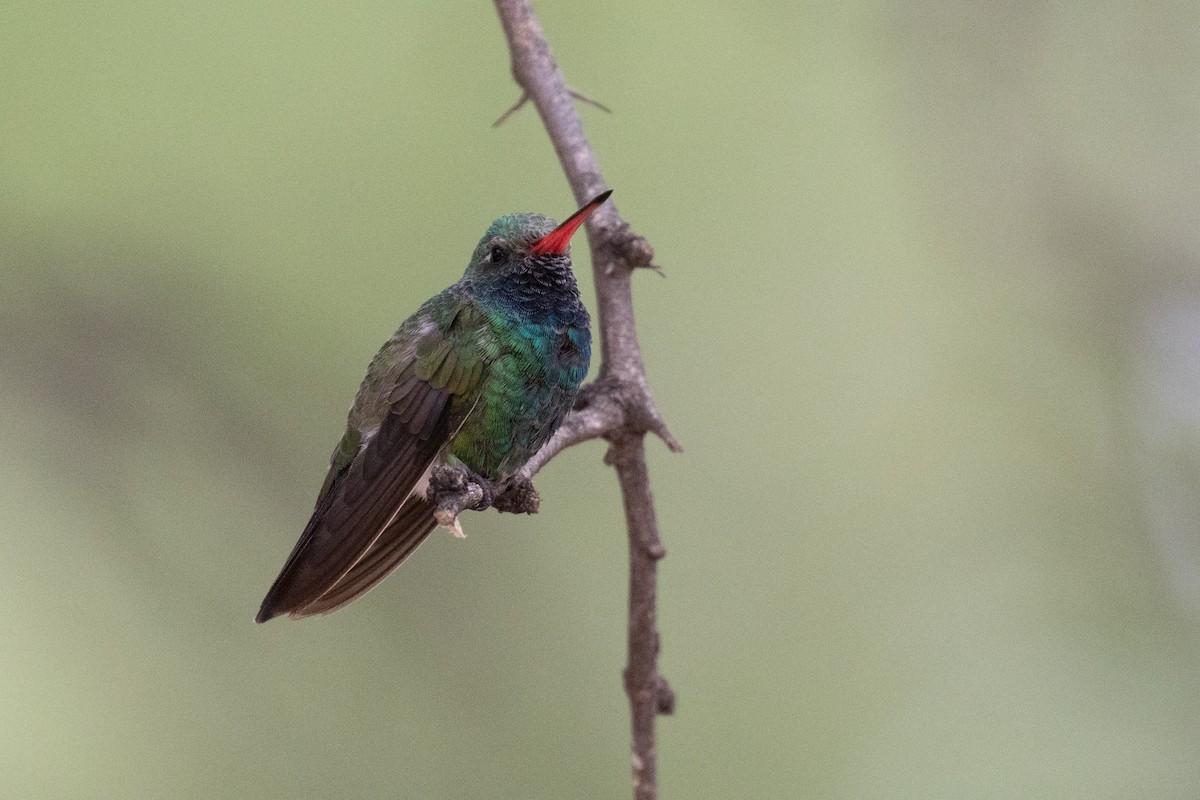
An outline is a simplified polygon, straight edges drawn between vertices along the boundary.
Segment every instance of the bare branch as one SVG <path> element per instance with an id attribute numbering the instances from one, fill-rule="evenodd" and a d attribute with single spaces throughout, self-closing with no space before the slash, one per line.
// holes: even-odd
<path id="1" fill-rule="evenodd" d="M 674 712 L 675 697 L 656 667 L 660 641 L 656 625 L 657 561 L 667 555 L 659 540 L 645 457 L 643 436 L 627 436 L 615 442 L 609 456 L 618 473 L 623 495 L 629 537 L 630 572 L 628 638 L 628 661 L 624 673 L 624 682 L 631 708 L 632 736 L 632 762 L 634 795 L 637 800 L 654 800 L 657 796 L 656 714 Z"/>
<path id="2" fill-rule="evenodd" d="M 629 539 L 630 565 L 628 659 L 623 678 L 632 716 L 632 763 L 635 800 L 657 799 L 656 715 L 672 713 L 676 698 L 657 668 L 659 637 L 656 625 L 657 561 L 666 555 L 660 541 L 645 457 L 644 434 L 655 433 L 675 452 L 681 449 L 652 400 L 636 333 L 631 284 L 632 274 L 636 268 L 653 267 L 653 251 L 645 239 L 633 233 L 611 201 L 598 208 L 587 223 L 598 303 L 601 362 L 598 381 L 588 386 L 558 432 L 517 476 L 525 483 L 558 452 L 574 444 L 603 436 L 611 445 L 606 461 L 615 467 L 622 492 Z M 523 97 L 512 112 L 528 99 L 537 108 L 579 206 L 607 188 L 573 103 L 577 96 L 566 85 L 528 0 L 494 0 L 512 56 L 512 71 Z"/>

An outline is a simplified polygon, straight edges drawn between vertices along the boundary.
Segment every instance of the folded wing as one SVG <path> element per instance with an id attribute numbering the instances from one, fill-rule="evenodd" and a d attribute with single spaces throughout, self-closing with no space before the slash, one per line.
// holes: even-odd
<path id="1" fill-rule="evenodd" d="M 474 314 L 463 308 L 444 328 L 425 324 L 420 341 L 410 342 L 390 372 L 384 403 L 387 410 L 377 430 L 367 434 L 351 428 L 337 451 L 315 511 L 261 607 L 255 621 L 262 622 L 283 614 L 297 618 L 334 611 L 365 593 L 399 565 L 435 528 L 432 505 L 415 489 L 461 422 L 457 417 L 482 376 L 477 337 L 468 329 Z"/>

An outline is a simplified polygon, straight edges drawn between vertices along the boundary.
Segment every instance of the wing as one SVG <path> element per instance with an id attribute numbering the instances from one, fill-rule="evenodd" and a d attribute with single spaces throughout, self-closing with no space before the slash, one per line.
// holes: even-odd
<path id="1" fill-rule="evenodd" d="M 413 491 L 450 438 L 483 375 L 482 355 L 471 329 L 478 312 L 464 305 L 445 327 L 429 324 L 410 327 L 409 336 L 388 376 L 391 391 L 382 397 L 383 421 L 362 446 L 353 423 L 335 454 L 331 470 L 313 515 L 264 601 L 256 620 L 262 622 L 284 613 L 296 618 L 334 611 L 373 587 L 405 559 L 435 526 L 430 505 Z M 371 391 L 366 381 L 362 392 Z"/>
<path id="2" fill-rule="evenodd" d="M 291 618 L 296 619 L 314 615 L 328 614 L 338 610 L 369 591 L 393 571 L 420 545 L 436 526 L 433 515 L 434 507 L 421 493 L 412 493 L 376 542 L 342 578 L 317 599 L 290 613 Z"/>

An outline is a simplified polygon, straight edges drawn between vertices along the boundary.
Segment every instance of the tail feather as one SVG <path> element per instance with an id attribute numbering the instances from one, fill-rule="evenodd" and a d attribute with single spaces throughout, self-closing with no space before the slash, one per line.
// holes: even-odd
<path id="1" fill-rule="evenodd" d="M 332 613 L 360 597 L 373 588 L 401 564 L 428 536 L 437 525 L 433 515 L 434 507 L 425 497 L 414 494 L 403 505 L 394 519 L 371 548 L 342 579 L 315 600 L 287 613 L 294 619 Z"/>

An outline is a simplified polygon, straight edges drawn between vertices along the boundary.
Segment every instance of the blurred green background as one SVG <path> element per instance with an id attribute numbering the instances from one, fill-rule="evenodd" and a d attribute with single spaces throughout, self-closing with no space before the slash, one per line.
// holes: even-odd
<path id="1" fill-rule="evenodd" d="M 677 458 L 651 440 L 651 467 L 668 557 L 661 567 L 662 668 L 679 694 L 679 714 L 659 725 L 664 798 L 1195 798 L 1200 792 L 1200 169 L 1200 10 L 1194 3 L 729 3 L 541 2 L 539 13 L 570 83 L 615 110 L 580 109 L 621 213 L 654 244 L 667 277 L 635 276 L 640 330 L 656 398 L 688 452 Z M 575 207 L 537 117 L 527 108 L 499 130 L 489 125 L 516 97 L 498 21 L 489 3 L 4 3 L 0 19 L 0 770 L 2 798 L 603 798 L 628 796 L 628 718 L 623 690 L 626 549 L 616 482 L 596 443 L 563 454 L 538 479 L 545 510 L 535 518 L 471 514 L 465 542 L 439 534 L 379 590 L 332 618 L 254 626 L 250 618 L 306 520 L 347 407 L 374 350 L 421 301 L 457 278 L 482 230 L 499 213 L 533 209 L 561 218 Z M 575 248 L 592 306 L 586 247 Z"/>

